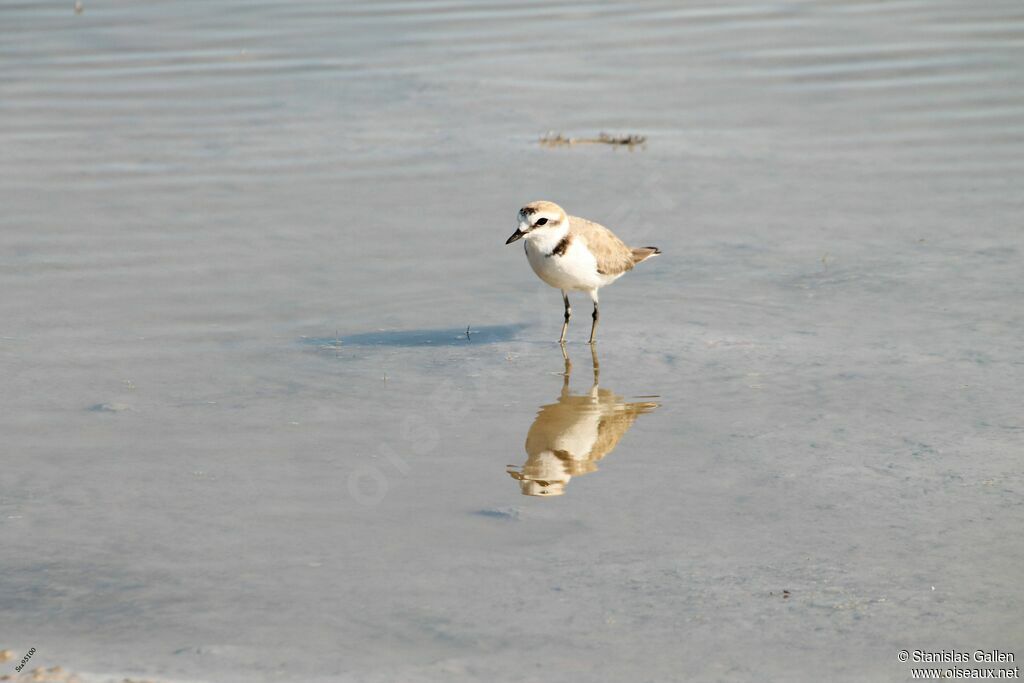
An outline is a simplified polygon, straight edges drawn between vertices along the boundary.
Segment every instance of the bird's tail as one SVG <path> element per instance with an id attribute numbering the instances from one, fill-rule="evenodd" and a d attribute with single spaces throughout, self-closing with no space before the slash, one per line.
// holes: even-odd
<path id="1" fill-rule="evenodd" d="M 634 266 L 635 265 L 653 256 L 661 254 L 660 248 L 655 247 L 640 247 L 631 249 L 633 261 Z"/>

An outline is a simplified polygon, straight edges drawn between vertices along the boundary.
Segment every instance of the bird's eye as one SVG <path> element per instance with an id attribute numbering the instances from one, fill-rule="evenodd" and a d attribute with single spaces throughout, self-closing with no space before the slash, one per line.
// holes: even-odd
<path id="1" fill-rule="evenodd" d="M 535 224 L 536 226 L 540 226 L 544 225 L 548 222 L 548 218 L 540 218 Z"/>

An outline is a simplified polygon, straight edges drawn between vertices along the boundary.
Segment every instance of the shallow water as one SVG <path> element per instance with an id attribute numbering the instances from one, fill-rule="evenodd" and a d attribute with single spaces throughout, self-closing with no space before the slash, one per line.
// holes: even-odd
<path id="1" fill-rule="evenodd" d="M 1001 649 L 1022 655 L 1021 504 L 1024 198 L 1024 13 L 1015 2 L 618 3 L 553 2 L 87 2 L 80 16 L 68 4 L 0 2 L 0 435 L 0 649 L 37 650 L 32 663 L 137 677 L 220 681 L 907 680 L 899 649 Z M 518 245 L 503 247 L 520 204 L 541 197 L 612 227 L 629 243 L 658 245 L 664 253 L 602 292 L 599 387 L 618 404 L 652 402 L 586 476 L 574 476 L 561 496 L 524 496 L 512 472 L 528 464 L 527 436 L 544 406 L 558 405 L 563 389 L 560 297 L 533 277 Z M 582 297 L 570 331 L 570 394 L 586 396 L 594 386 Z M 645 148 L 541 147 L 546 132 L 646 134 Z M 580 421 L 572 443 L 593 439 L 593 420 Z"/>

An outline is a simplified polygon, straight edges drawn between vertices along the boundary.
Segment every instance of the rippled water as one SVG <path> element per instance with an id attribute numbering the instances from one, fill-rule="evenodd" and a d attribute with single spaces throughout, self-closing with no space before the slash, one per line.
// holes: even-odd
<path id="1" fill-rule="evenodd" d="M 0 1 L 0 545 L 0 649 L 36 650 L 39 664 L 170 680 L 906 680 L 898 649 L 1019 648 L 1021 526 L 1024 144 L 1024 8 L 1018 1 L 738 2 L 125 2 L 45 3 Z M 573 319 L 571 396 L 614 397 L 563 421 L 548 453 L 618 439 L 557 498 L 525 497 L 506 468 L 530 463 L 529 431 L 563 402 L 559 295 L 534 279 L 518 246 L 503 247 L 519 205 L 542 197 L 610 226 L 631 244 L 655 244 L 665 252 L 602 293 L 599 393 L 592 385 L 585 314 Z M 587 136 L 603 131 L 646 135 L 644 148 L 544 148 L 536 142 L 548 131 Z M 605 406 L 659 404 L 619 433 Z M 596 459 L 562 458 L 572 472 Z"/>

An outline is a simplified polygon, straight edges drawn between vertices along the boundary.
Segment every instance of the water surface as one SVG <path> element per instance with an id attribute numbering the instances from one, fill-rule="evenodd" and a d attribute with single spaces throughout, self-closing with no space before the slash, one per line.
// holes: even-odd
<path id="1" fill-rule="evenodd" d="M 75 15 L 71 3 L 0 2 L 0 427 L 0 649 L 37 650 L 32 664 L 163 680 L 255 681 L 906 680 L 898 649 L 1021 649 L 1021 504 L 1024 198 L 1024 15 L 1018 1 L 690 2 L 98 2 Z M 519 205 L 542 197 L 612 227 L 627 241 L 664 251 L 602 293 L 599 405 L 652 403 L 587 476 L 574 476 L 562 496 L 525 496 L 506 470 L 528 463 L 531 424 L 561 399 L 560 296 L 533 277 L 518 246 L 503 247 Z M 645 134 L 647 146 L 630 151 L 595 145 L 550 149 L 536 143 L 548 131 L 587 136 L 601 132 Z M 578 314 L 570 328 L 571 396 L 591 395 L 588 319 Z M 594 421 L 568 421 L 578 444 Z"/>

